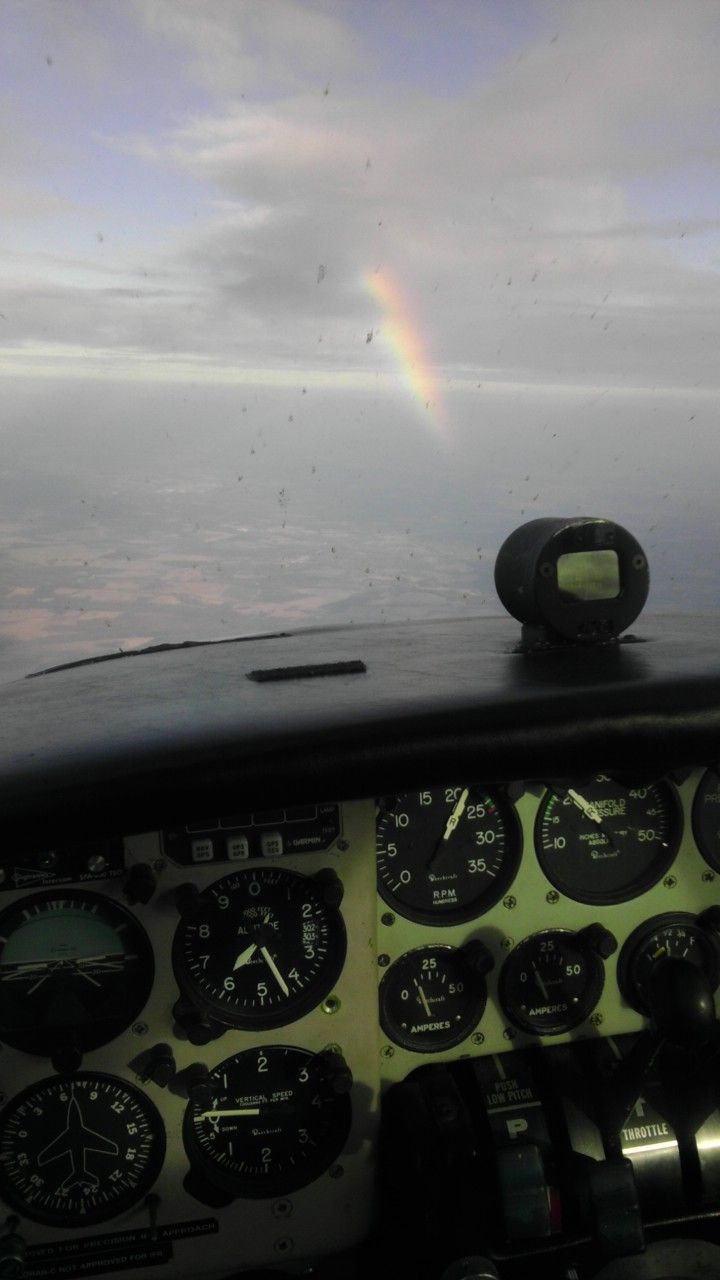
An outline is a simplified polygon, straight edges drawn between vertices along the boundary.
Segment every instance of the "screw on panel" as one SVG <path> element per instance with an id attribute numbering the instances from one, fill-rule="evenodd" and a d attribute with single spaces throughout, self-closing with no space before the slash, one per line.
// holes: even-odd
<path id="1" fill-rule="evenodd" d="M 336 846 L 338 850 L 342 852 L 346 852 L 349 848 L 349 842 L 344 839 L 338 839 L 336 842 Z"/>
<path id="2" fill-rule="evenodd" d="M 155 872 L 159 874 L 163 872 L 167 868 L 167 863 L 164 859 L 160 858 L 155 860 L 153 864 L 153 868 Z"/>
<path id="3" fill-rule="evenodd" d="M 511 910 L 515 908 L 517 904 L 517 899 L 512 895 L 507 895 L 503 900 L 503 905 L 506 909 Z"/>
<path id="4" fill-rule="evenodd" d="M 506 1027 L 503 1032 L 504 1039 L 508 1040 L 512 1040 L 516 1037 L 517 1033 L 515 1029 L 511 1027 Z"/>
<path id="5" fill-rule="evenodd" d="M 286 1254 L 291 1252 L 294 1248 L 294 1242 L 292 1238 L 288 1237 L 282 1237 L 274 1242 L 274 1251 L 279 1254 Z"/>
<path id="6" fill-rule="evenodd" d="M 394 1048 L 390 1045 L 384 1045 L 381 1050 L 381 1056 L 386 1059 L 389 1059 L 393 1057 L 395 1052 Z"/>
<path id="7" fill-rule="evenodd" d="M 558 892 L 554 890 L 550 890 L 546 895 L 546 902 L 550 905 L 554 905 L 558 903 L 560 899 L 560 896 Z"/>
<path id="8" fill-rule="evenodd" d="M 378 966 L 382 967 L 386 967 L 390 962 L 390 956 L 386 953 L 382 953 L 378 955 L 377 960 Z"/>
<path id="9" fill-rule="evenodd" d="M 335 1164 L 327 1171 L 330 1177 L 336 1180 L 343 1177 L 345 1171 L 343 1166 L 339 1164 Z"/>
<path id="10" fill-rule="evenodd" d="M 325 1054 L 334 1054 L 342 1056 L 342 1051 L 341 1046 L 337 1043 L 328 1043 L 323 1048 L 321 1052 Z"/>
<path id="11" fill-rule="evenodd" d="M 510 937 L 506 937 L 502 939 L 500 946 L 503 950 L 508 951 L 512 949 L 514 945 L 514 940 Z"/>
<path id="12" fill-rule="evenodd" d="M 291 1201 L 287 1199 L 282 1199 L 275 1202 L 272 1207 L 272 1216 L 278 1219 L 287 1219 L 293 1214 L 293 1205 Z"/>
<path id="13" fill-rule="evenodd" d="M 139 1021 L 132 1025 L 132 1033 L 137 1036 L 143 1036 L 147 1034 L 149 1029 L 147 1023 Z"/>
<path id="14" fill-rule="evenodd" d="M 633 557 L 631 562 L 633 568 L 637 570 L 641 570 L 645 568 L 646 564 L 645 558 L 642 555 L 638 554 Z"/>
<path id="15" fill-rule="evenodd" d="M 395 921 L 395 916 L 390 912 L 385 912 L 381 918 L 381 923 L 386 926 L 389 927 L 393 925 Z"/>
<path id="16" fill-rule="evenodd" d="M 485 1035 L 481 1032 L 474 1032 L 471 1037 L 471 1042 L 476 1045 L 482 1045 L 485 1040 Z"/>
<path id="17" fill-rule="evenodd" d="M 541 576 L 545 578 L 549 578 L 553 576 L 553 566 L 551 562 L 544 562 L 540 567 L 539 571 Z"/>
<path id="18" fill-rule="evenodd" d="M 89 857 L 87 863 L 88 870 L 91 874 L 98 875 L 105 871 L 108 865 L 106 857 L 102 854 L 94 854 Z"/>
<path id="19" fill-rule="evenodd" d="M 334 1014 L 341 1008 L 341 1002 L 337 996 L 332 995 L 327 997 L 326 997 L 321 1006 L 324 1013 L 330 1015 Z"/>
<path id="20" fill-rule="evenodd" d="M 705 883 L 712 883 L 715 877 L 713 872 L 709 870 L 702 873 L 702 881 Z"/>
<path id="21" fill-rule="evenodd" d="M 599 1027 L 604 1022 L 604 1017 L 601 1013 L 597 1012 L 590 1016 L 588 1020 L 591 1025 L 595 1027 Z"/>
<path id="22" fill-rule="evenodd" d="M 667 875 L 663 881 L 664 888 L 670 889 L 674 888 L 677 884 L 677 877 L 673 875 Z"/>

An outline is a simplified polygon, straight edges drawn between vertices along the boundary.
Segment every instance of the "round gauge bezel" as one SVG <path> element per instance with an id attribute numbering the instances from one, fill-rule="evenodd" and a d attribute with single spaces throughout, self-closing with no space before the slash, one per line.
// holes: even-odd
<path id="1" fill-rule="evenodd" d="M 656 915 L 638 925 L 627 937 L 618 956 L 617 975 L 618 986 L 623 999 L 637 1012 L 647 1016 L 649 1012 L 636 977 L 636 968 L 644 948 L 656 932 L 675 926 L 686 928 L 692 932 L 708 962 L 704 970 L 714 992 L 720 983 L 720 952 L 714 938 L 699 924 L 697 915 L 685 912 L 670 912 Z"/>
<path id="2" fill-rule="evenodd" d="M 116 899 L 81 888 L 60 886 L 17 898 L 0 911 L 0 936 L 5 938 L 0 954 L 0 966 L 8 942 L 27 921 L 12 923 L 14 918 L 42 904 L 64 901 L 69 905 L 75 902 L 90 904 L 88 914 L 104 922 L 117 933 L 119 924 L 132 933 L 123 935 L 122 941 L 124 948 L 130 935 L 139 957 L 134 966 L 136 981 L 122 987 L 129 995 L 136 991 L 136 998 L 128 1001 L 123 1013 L 108 1029 L 106 1019 L 95 1017 L 84 1024 L 56 1027 L 6 1028 L 0 1023 L 0 1041 L 16 1049 L 38 1056 L 52 1055 L 56 1049 L 64 1047 L 72 1038 L 72 1047 L 79 1052 L 91 1051 L 110 1043 L 128 1029 L 143 1010 L 151 994 L 155 975 L 154 951 L 149 936 L 137 917 Z M 40 921 L 45 913 L 49 923 L 51 919 L 51 912 L 37 914 Z"/>
<path id="3" fill-rule="evenodd" d="M 413 948 L 401 954 L 385 972 L 379 986 L 379 1018 L 382 1029 L 391 1041 L 397 1045 L 418 1054 L 433 1055 L 444 1052 L 459 1045 L 471 1035 L 483 1017 L 487 1004 L 487 986 L 483 979 L 475 976 L 470 968 L 463 965 L 459 949 L 444 943 L 439 943 Z M 444 960 L 454 960 L 468 985 L 467 1000 L 472 1009 L 472 1016 L 462 1022 L 460 1028 L 443 1034 L 442 1039 L 429 1044 L 420 1042 L 399 1025 L 390 1007 L 392 984 L 403 966 L 441 952 Z"/>
<path id="4" fill-rule="evenodd" d="M 610 906 L 636 899 L 654 887 L 668 871 L 676 857 L 682 840 L 683 830 L 683 810 L 677 790 L 669 779 L 663 778 L 648 784 L 660 788 L 667 803 L 670 828 L 667 847 L 660 859 L 658 855 L 652 864 L 652 869 L 623 888 L 593 891 L 579 889 L 575 884 L 569 889 L 567 883 L 548 866 L 547 855 L 542 843 L 542 826 L 548 803 L 553 794 L 558 794 L 552 781 L 547 783 L 539 804 L 534 825 L 534 849 L 541 871 L 552 886 L 565 897 L 572 901 L 593 906 Z M 574 784 L 582 788 L 582 781 Z"/>
<path id="5" fill-rule="evenodd" d="M 344 921 L 339 908 L 322 901 L 322 886 L 311 876 L 272 865 L 243 868 L 212 883 L 199 895 L 196 906 L 181 918 L 175 932 L 172 945 L 172 966 L 182 996 L 223 1027 L 239 1030 L 269 1030 L 291 1025 L 316 1008 L 332 989 L 342 973 L 347 953 L 347 939 Z M 229 894 L 237 892 L 237 881 L 276 877 L 293 884 L 299 884 L 314 896 L 326 922 L 328 939 L 327 956 L 320 969 L 309 981 L 307 986 L 265 1009 L 245 1011 L 233 1009 L 227 1002 L 203 990 L 189 971 L 184 951 L 187 928 L 200 920 L 207 904 L 224 890 Z M 262 894 L 258 894 L 258 903 L 262 906 Z M 272 975 L 268 974 L 268 983 L 272 983 Z"/>
<path id="6" fill-rule="evenodd" d="M 553 928 L 539 931 L 522 939 L 507 956 L 500 971 L 498 986 L 498 995 L 501 1007 L 508 1020 L 518 1029 L 536 1037 L 560 1035 L 576 1029 L 592 1014 L 602 995 L 605 983 L 605 967 L 600 957 L 582 943 L 577 932 L 562 928 Z M 559 936 L 582 955 L 589 967 L 589 979 L 576 1017 L 567 1016 L 541 1028 L 534 1025 L 532 1019 L 517 1008 L 514 997 L 510 997 L 507 989 L 513 977 L 523 953 L 536 946 L 541 940 Z"/>
<path id="7" fill-rule="evenodd" d="M 234 1175 L 218 1162 L 207 1157 L 197 1136 L 194 1120 L 196 1112 L 202 1109 L 191 1102 L 185 1110 L 182 1132 L 184 1147 L 192 1170 L 212 1186 L 236 1198 L 259 1200 L 293 1193 L 320 1179 L 333 1164 L 346 1145 L 352 1123 L 352 1105 L 349 1093 L 329 1095 L 324 1105 L 333 1107 L 332 1124 L 330 1131 L 331 1142 L 325 1134 L 320 1149 L 321 1159 L 308 1160 L 293 1173 L 292 1169 L 279 1170 L 275 1176 L 265 1175 L 262 1182 Z M 315 1062 L 319 1055 L 296 1046 L 278 1044 L 261 1046 L 240 1051 L 219 1063 L 210 1073 L 207 1081 L 211 1088 L 213 1081 L 224 1074 L 229 1079 L 229 1069 L 243 1059 L 248 1064 L 260 1054 L 270 1057 L 274 1055 L 295 1055 L 307 1063 Z M 317 1120 L 317 1114 L 322 1108 L 316 1108 L 313 1114 L 311 1102 L 306 1109 L 310 1121 Z M 226 1092 L 239 1092 L 228 1085 Z M 310 1122 L 301 1128 L 312 1128 Z"/>
<path id="8" fill-rule="evenodd" d="M 501 900 L 517 877 L 523 854 L 523 835 L 522 826 L 514 804 L 501 788 L 486 786 L 482 783 L 467 784 L 470 792 L 481 792 L 491 797 L 498 809 L 505 833 L 505 845 L 500 870 L 477 898 L 464 906 L 456 908 L 423 908 L 408 904 L 376 874 L 377 890 L 380 897 L 398 915 L 413 922 L 440 928 L 450 927 L 480 918 Z M 378 847 L 380 821 L 388 809 L 378 813 L 376 824 L 376 865 L 381 852 Z M 383 798 L 385 803 L 392 800 L 402 800 L 404 796 L 417 793 L 403 792 Z M 446 788 L 426 788 L 433 793 Z"/>
<path id="9" fill-rule="evenodd" d="M 696 845 L 705 862 L 716 872 L 720 872 L 720 841 L 717 853 L 713 852 L 709 846 L 702 828 L 702 820 L 700 816 L 701 803 L 704 799 L 707 789 L 706 785 L 711 776 L 713 776 L 720 791 L 720 775 L 715 767 L 707 767 L 700 779 L 693 798 L 691 818 L 693 837 Z"/>
<path id="10" fill-rule="evenodd" d="M 55 1086 L 59 1089 L 71 1087 L 78 1082 L 108 1085 L 129 1095 L 142 1111 L 153 1135 L 153 1145 L 145 1168 L 137 1185 L 119 1196 L 100 1205 L 72 1214 L 43 1210 L 19 1194 L 3 1172 L 4 1161 L 0 1158 L 0 1195 L 6 1204 L 28 1219 L 50 1227 L 76 1229 L 110 1221 L 131 1209 L 151 1190 L 161 1172 L 165 1158 L 167 1141 L 164 1122 L 157 1107 L 143 1091 L 123 1078 L 106 1073 L 81 1071 L 70 1075 L 57 1075 L 35 1081 L 13 1097 L 0 1111 L 0 1156 L 3 1151 L 3 1137 L 8 1117 L 17 1111 L 18 1106 Z"/>

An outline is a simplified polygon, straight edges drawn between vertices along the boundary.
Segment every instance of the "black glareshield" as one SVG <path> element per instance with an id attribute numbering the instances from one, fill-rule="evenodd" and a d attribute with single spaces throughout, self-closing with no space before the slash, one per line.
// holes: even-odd
<path id="1" fill-rule="evenodd" d="M 609 520 L 587 517 L 566 518 L 550 517 L 533 520 L 517 528 L 502 544 L 495 563 L 495 586 L 503 606 L 526 627 L 542 628 L 552 636 L 588 645 L 613 639 L 629 627 L 641 612 L 649 593 L 649 571 L 646 555 L 636 539 L 625 529 Z"/>

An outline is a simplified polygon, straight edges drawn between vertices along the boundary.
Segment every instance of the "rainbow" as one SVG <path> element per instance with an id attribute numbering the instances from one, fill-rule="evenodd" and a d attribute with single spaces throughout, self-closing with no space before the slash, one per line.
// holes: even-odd
<path id="1" fill-rule="evenodd" d="M 434 425 L 441 431 L 444 424 L 444 409 L 438 385 L 419 326 L 413 317 L 408 300 L 397 281 L 385 270 L 367 271 L 363 277 L 365 286 L 370 294 L 383 310 L 381 336 L 392 350 L 409 390 L 421 408 L 429 414 Z"/>

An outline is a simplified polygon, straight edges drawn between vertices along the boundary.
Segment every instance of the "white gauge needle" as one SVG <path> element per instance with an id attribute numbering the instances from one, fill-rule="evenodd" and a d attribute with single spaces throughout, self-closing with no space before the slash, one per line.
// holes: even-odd
<path id="1" fill-rule="evenodd" d="M 590 820 L 601 826 L 601 819 L 595 806 L 570 787 L 567 793 L 573 802 L 589 820 Z"/>
<path id="2" fill-rule="evenodd" d="M 540 973 L 537 968 L 533 965 L 534 972 L 536 981 L 539 987 L 543 997 L 547 1002 L 549 999 L 549 995 L 546 986 Z"/>
<path id="3" fill-rule="evenodd" d="M 457 826 L 464 811 L 468 799 L 469 791 L 466 787 L 462 792 L 453 810 L 448 819 L 442 839 L 447 842 Z"/>
<path id="4" fill-rule="evenodd" d="M 257 944 L 253 943 L 243 952 L 239 954 L 233 966 L 233 972 L 247 964 L 258 949 Z"/>
<path id="5" fill-rule="evenodd" d="M 277 982 L 281 990 L 286 997 L 290 994 L 289 990 L 270 953 L 266 947 L 260 947 L 261 953 Z"/>
<path id="6" fill-rule="evenodd" d="M 428 1017 L 432 1016 L 430 1008 L 423 989 L 418 983 L 418 991 L 421 1002 L 426 1013 Z"/>
<path id="7" fill-rule="evenodd" d="M 200 1113 L 199 1119 L 205 1120 L 208 1119 L 212 1121 L 218 1119 L 225 1117 L 252 1116 L 259 1116 L 261 1112 L 259 1107 L 249 1107 L 247 1108 L 242 1108 L 218 1110 L 211 1110 Z"/>

